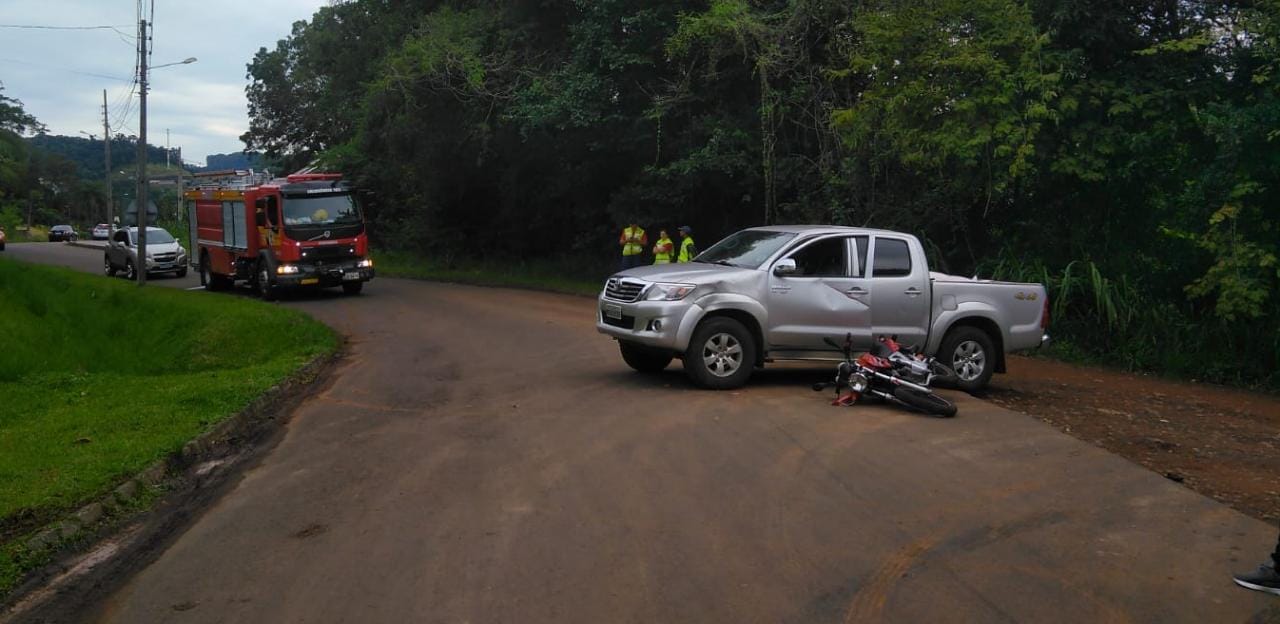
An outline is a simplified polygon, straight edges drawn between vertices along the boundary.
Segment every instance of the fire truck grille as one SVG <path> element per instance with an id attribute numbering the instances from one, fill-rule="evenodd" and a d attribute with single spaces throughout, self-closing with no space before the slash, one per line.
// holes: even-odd
<path id="1" fill-rule="evenodd" d="M 302 259 L 307 261 L 328 262 L 347 259 L 356 257 L 355 248 L 351 246 L 334 245 L 332 246 L 327 246 L 308 248 L 302 250 Z"/>

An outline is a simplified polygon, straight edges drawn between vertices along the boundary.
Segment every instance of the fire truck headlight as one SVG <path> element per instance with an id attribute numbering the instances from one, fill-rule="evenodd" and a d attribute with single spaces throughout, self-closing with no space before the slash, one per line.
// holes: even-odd
<path id="1" fill-rule="evenodd" d="M 358 261 L 357 266 L 359 268 L 371 268 L 374 266 L 372 258 L 365 258 Z"/>
<path id="2" fill-rule="evenodd" d="M 276 267 L 276 273 L 281 275 L 290 274 L 297 274 L 299 271 L 299 267 L 295 265 L 289 264 L 282 264 Z"/>

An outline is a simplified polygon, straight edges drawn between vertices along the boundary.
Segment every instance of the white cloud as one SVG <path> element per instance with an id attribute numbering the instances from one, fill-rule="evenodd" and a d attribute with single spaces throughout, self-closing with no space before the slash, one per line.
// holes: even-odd
<path id="1" fill-rule="evenodd" d="M 294 21 L 309 19 L 325 0 L 173 0 L 156 2 L 152 62 L 157 65 L 197 56 L 198 62 L 154 70 L 149 98 L 148 137 L 150 144 L 164 145 L 164 128 L 170 128 L 171 145 L 183 147 L 184 159 L 201 163 L 207 154 L 240 151 L 244 145 L 237 139 L 248 127 L 244 93 L 246 66 L 260 47 L 272 48 L 291 32 Z M 137 134 L 136 97 L 131 114 L 125 118 L 129 80 L 134 71 L 136 56 L 130 40 L 136 33 L 136 3 L 119 0 L 4 0 L 0 5 L 0 23 L 69 26 L 113 25 L 124 35 L 108 30 L 30 30 L 0 29 L 0 77 L 6 96 L 22 99 L 27 110 L 48 126 L 51 133 L 73 135 L 83 131 L 101 135 L 101 91 L 106 88 L 114 125 L 127 134 Z"/>

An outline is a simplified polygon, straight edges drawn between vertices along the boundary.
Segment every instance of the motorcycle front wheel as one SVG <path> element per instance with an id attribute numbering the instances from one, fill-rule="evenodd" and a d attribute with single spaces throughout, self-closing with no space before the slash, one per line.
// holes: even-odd
<path id="1" fill-rule="evenodd" d="M 945 417 L 954 417 L 957 411 L 955 404 L 937 394 L 929 393 L 923 393 L 907 387 L 900 386 L 894 389 L 894 397 L 905 404 L 920 411 L 930 414 Z"/>

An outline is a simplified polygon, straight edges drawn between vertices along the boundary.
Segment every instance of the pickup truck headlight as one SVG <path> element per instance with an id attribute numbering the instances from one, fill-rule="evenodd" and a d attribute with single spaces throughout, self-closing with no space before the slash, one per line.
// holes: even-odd
<path id="1" fill-rule="evenodd" d="M 357 268 L 373 268 L 373 260 L 370 258 L 365 258 L 357 261 Z"/>
<path id="2" fill-rule="evenodd" d="M 693 292 L 696 286 L 691 284 L 669 283 L 654 283 L 649 288 L 645 296 L 646 300 L 675 301 L 681 300 Z"/>

